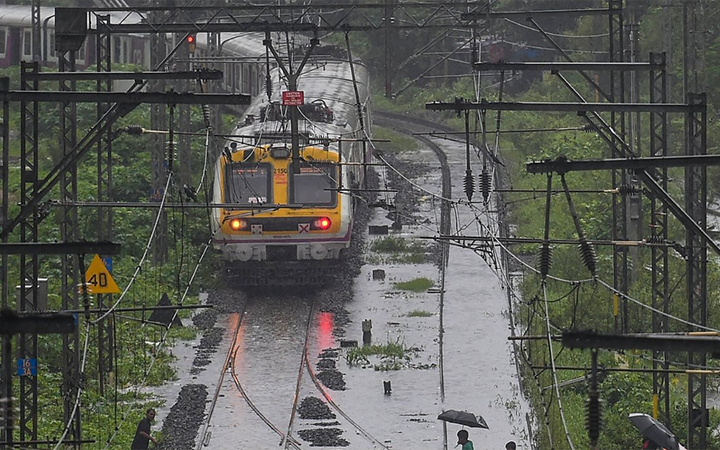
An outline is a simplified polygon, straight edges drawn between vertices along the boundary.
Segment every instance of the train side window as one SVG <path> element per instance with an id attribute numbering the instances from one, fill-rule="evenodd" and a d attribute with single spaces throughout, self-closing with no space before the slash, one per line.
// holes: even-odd
<path id="1" fill-rule="evenodd" d="M 112 39 L 112 62 L 115 63 L 120 63 L 121 53 L 121 41 L 120 37 L 114 36 Z"/>
<path id="2" fill-rule="evenodd" d="M 24 30 L 23 35 L 23 56 L 25 57 L 29 57 L 31 58 L 33 56 L 32 51 L 32 34 L 31 30 L 27 29 L 29 30 Z"/>
<path id="3" fill-rule="evenodd" d="M 76 53 L 76 62 L 80 64 L 85 64 L 86 56 L 86 42 L 83 42 L 83 43 L 79 49 Z"/>
<path id="4" fill-rule="evenodd" d="M 3 28 L 0 28 L 0 56 L 4 58 L 7 52 L 7 46 L 6 48 L 7 42 L 6 36 L 7 34 L 7 30 L 5 27 L 1 27 Z"/>
<path id="5" fill-rule="evenodd" d="M 46 57 L 46 61 L 57 61 L 55 46 L 55 36 L 54 31 L 48 30 L 47 34 L 47 38 L 46 42 L 48 43 Z"/>
<path id="6" fill-rule="evenodd" d="M 126 64 L 130 62 L 129 51 L 129 43 L 126 39 L 122 39 L 122 64 Z"/>

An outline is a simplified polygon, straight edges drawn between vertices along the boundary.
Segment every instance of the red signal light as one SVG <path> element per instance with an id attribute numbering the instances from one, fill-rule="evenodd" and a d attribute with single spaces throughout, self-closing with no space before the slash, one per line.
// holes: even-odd
<path id="1" fill-rule="evenodd" d="M 190 34 L 186 36 L 186 41 L 188 45 L 188 50 L 191 54 L 195 52 L 196 44 L 196 38 L 194 34 Z"/>
<path id="2" fill-rule="evenodd" d="M 195 36 L 193 35 L 188 35 L 186 40 L 187 40 L 188 43 L 191 44 L 195 42 Z"/>
<path id="3" fill-rule="evenodd" d="M 332 223 L 330 219 L 331 218 L 323 217 L 314 220 L 314 228 L 317 229 L 322 230 L 326 230 L 330 228 L 332 224 Z"/>

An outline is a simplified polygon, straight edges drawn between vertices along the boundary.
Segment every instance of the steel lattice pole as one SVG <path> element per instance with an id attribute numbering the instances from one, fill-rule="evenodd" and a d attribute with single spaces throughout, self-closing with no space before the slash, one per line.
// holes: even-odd
<path id="1" fill-rule="evenodd" d="M 79 441 L 81 437 L 80 416 L 79 408 L 73 413 L 74 405 L 79 387 L 79 329 L 75 328 L 75 332 L 63 335 L 63 387 L 64 423 L 73 422 L 72 433 L 75 441 Z M 60 184 L 61 199 L 69 205 L 62 208 L 62 216 L 60 226 L 61 238 L 63 242 L 77 242 L 78 219 L 77 208 L 71 205 L 77 200 L 77 167 L 73 166 L 65 172 Z M 61 268 L 62 278 L 62 305 L 64 310 L 79 309 L 79 299 L 77 287 L 79 282 L 79 267 L 77 255 L 67 254 L 61 256 L 62 264 Z M 77 105 L 73 102 L 63 102 L 60 106 L 60 141 L 63 158 L 67 156 L 77 144 Z M 74 51 L 58 53 L 59 72 L 76 72 L 76 60 Z M 59 85 L 59 91 L 76 91 L 76 81 L 60 80 Z"/>
<path id="2" fill-rule="evenodd" d="M 101 134 L 97 147 L 97 176 L 98 200 L 112 202 L 112 131 L 110 127 L 106 132 Z M 98 364 L 100 393 L 105 394 L 105 384 L 107 375 L 114 370 L 113 363 L 113 334 L 113 316 L 109 316 L 98 323 Z M 96 38 L 96 62 L 97 72 L 111 72 L 111 50 L 110 15 L 97 16 L 98 32 Z M 113 209 L 100 207 L 97 211 L 98 217 L 97 225 L 98 229 L 98 236 L 100 240 L 111 241 L 114 235 L 113 230 Z M 112 294 L 97 294 L 98 306 L 102 309 L 109 307 L 113 303 Z M 109 79 L 104 81 L 97 81 L 95 89 L 99 92 L 112 92 L 112 83 Z M 106 103 L 97 103 L 97 114 L 98 122 L 111 106 Z"/>
<path id="3" fill-rule="evenodd" d="M 671 429 L 670 414 L 669 375 L 668 352 L 662 351 L 654 351 L 653 356 L 653 389 L 653 415 Z M 658 311 L 669 313 L 669 257 L 668 248 L 664 246 L 652 246 L 651 250 L 652 306 Z M 662 112 L 650 113 L 650 156 L 668 156 L 668 125 L 667 114 Z M 650 199 L 651 216 L 650 221 L 651 242 L 666 242 L 668 238 L 668 211 L 665 205 L 653 195 Z M 651 71 L 649 75 L 650 85 L 650 103 L 665 103 L 667 99 L 667 71 L 665 69 L 658 71 Z M 652 333 L 669 333 L 669 321 L 666 315 L 653 312 L 652 317 Z M 658 169 L 661 178 L 659 182 L 663 190 L 667 190 L 667 168 Z M 665 68 L 666 54 L 650 53 L 650 61 L 662 63 Z"/>
<path id="4" fill-rule="evenodd" d="M 38 170 L 38 124 L 39 102 L 21 102 L 21 188 L 20 199 L 23 204 L 29 203 L 39 185 Z M 38 402 L 37 377 L 30 375 L 20 376 L 20 407 L 19 430 L 20 441 L 37 440 L 37 410 Z M 19 312 L 37 311 L 39 262 L 37 254 L 28 256 L 23 254 L 20 258 L 20 287 Z M 38 242 L 38 225 L 41 219 L 37 207 L 29 216 L 20 223 L 20 242 Z M 21 334 L 18 338 L 18 358 L 37 360 L 37 334 Z M 21 62 L 21 90 L 39 90 L 37 78 L 27 76 L 39 73 L 39 66 L 37 62 L 29 63 Z"/>

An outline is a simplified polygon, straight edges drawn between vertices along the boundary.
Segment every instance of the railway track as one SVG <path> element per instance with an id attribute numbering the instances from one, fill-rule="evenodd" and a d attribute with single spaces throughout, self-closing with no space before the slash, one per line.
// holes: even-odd
<path id="1" fill-rule="evenodd" d="M 363 415 L 368 411 L 358 406 L 351 396 L 330 392 L 314 369 L 318 360 L 312 357 L 328 347 L 338 345 L 334 332 L 339 324 L 320 327 L 318 322 L 325 311 L 332 310 L 331 316 L 354 300 L 351 276 L 339 277 L 346 283 L 333 289 L 321 289 L 312 293 L 270 294 L 249 291 L 240 299 L 235 300 L 233 313 L 224 316 L 227 348 L 221 365 L 217 359 L 216 379 L 205 383 L 214 387 L 214 393 L 208 401 L 196 441 L 196 450 L 225 447 L 230 444 L 245 448 L 269 448 L 279 446 L 296 449 L 308 444 L 307 434 L 302 436 L 300 431 L 321 431 L 331 428 L 338 430 L 352 442 L 342 445 L 336 442 L 333 448 L 388 448 L 392 438 L 386 425 L 378 428 L 378 423 Z M 314 396 L 336 416 L 331 420 L 306 420 L 298 417 L 300 399 Z M 431 140 L 413 135 L 435 154 L 442 168 L 442 198 L 451 198 L 450 171 L 442 148 Z M 421 124 L 409 125 L 406 118 L 386 117 L 383 113 L 382 122 L 392 120 L 395 128 L 409 134 L 425 128 Z M 450 205 L 442 201 L 439 227 L 444 234 L 450 231 Z M 440 383 L 443 396 L 443 330 L 440 324 Z M 443 261 L 447 262 L 447 249 L 443 249 Z M 342 401 L 352 401 L 345 410 Z M 379 432 L 383 435 L 384 441 L 375 436 Z M 329 307 L 331 297 L 336 304 Z M 443 287 L 441 293 L 441 319 Z"/>
<path id="2" fill-rule="evenodd" d="M 310 352 L 310 339 L 318 337 L 312 326 L 317 322 L 316 301 L 313 296 L 295 295 L 284 297 L 280 303 L 275 299 L 248 297 L 239 311 L 228 320 L 232 325 L 230 334 L 231 342 L 220 370 L 215 392 L 210 402 L 205 422 L 201 428 L 196 450 L 214 446 L 216 422 L 226 420 L 222 410 L 225 399 L 233 395 L 232 390 L 242 398 L 252 413 L 279 442 L 279 447 L 301 449 L 302 441 L 299 420 L 301 398 L 320 397 L 338 419 L 342 418 L 344 422 L 330 422 L 334 426 L 343 426 L 323 433 L 323 428 L 315 428 L 305 433 L 320 439 L 319 445 L 327 444 L 348 445 L 339 436 L 333 441 L 322 441 L 336 435 L 338 431 L 352 430 L 354 435 L 361 436 L 375 448 L 387 448 L 383 443 L 366 430 L 334 401 L 316 374 Z M 276 339 L 268 342 L 265 327 L 270 325 L 265 319 L 271 309 L 275 309 L 275 320 L 279 323 L 288 323 L 287 318 L 293 316 L 290 320 L 297 325 L 304 320 L 304 327 L 296 326 L 297 339 L 290 339 L 290 333 L 273 334 Z M 261 381 L 268 380 L 271 374 L 282 379 L 273 380 L 274 390 Z M 261 344 L 253 347 L 252 352 L 247 352 L 246 343 Z M 291 367 L 297 367 L 295 378 L 290 382 Z M 283 356 L 272 361 L 268 353 Z M 268 309 L 268 300 L 275 304 Z M 315 424 L 321 419 L 310 418 Z M 280 364 L 282 370 L 273 369 Z"/>

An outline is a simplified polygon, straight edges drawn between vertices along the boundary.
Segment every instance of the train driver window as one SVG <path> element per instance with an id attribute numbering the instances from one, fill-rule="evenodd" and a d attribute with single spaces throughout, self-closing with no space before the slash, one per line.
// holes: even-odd
<path id="1" fill-rule="evenodd" d="M 331 206 L 335 206 L 337 203 L 338 173 L 337 166 L 332 164 L 315 162 L 311 163 L 300 163 L 300 170 L 298 174 L 293 170 L 289 170 L 292 178 L 290 193 L 292 198 L 289 202 L 297 204 Z"/>
<path id="2" fill-rule="evenodd" d="M 270 164 L 245 165 L 237 163 L 227 164 L 225 168 L 225 203 L 237 203 L 247 205 L 264 204 L 272 201 L 271 188 L 270 184 L 272 179 L 269 175 L 271 168 Z"/>

